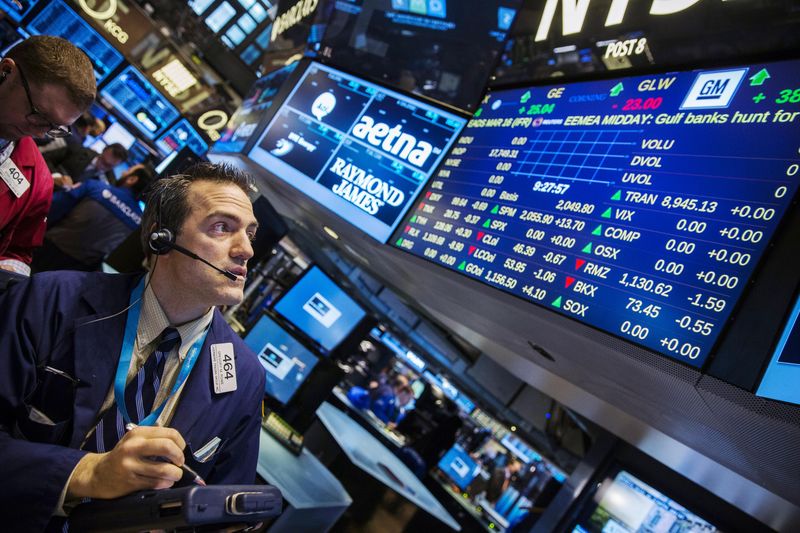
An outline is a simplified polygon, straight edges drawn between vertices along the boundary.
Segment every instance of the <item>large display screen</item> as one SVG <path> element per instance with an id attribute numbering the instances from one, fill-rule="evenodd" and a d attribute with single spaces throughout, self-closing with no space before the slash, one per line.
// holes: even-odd
<path id="1" fill-rule="evenodd" d="M 414 93 L 419 94 L 468 110 L 475 109 L 522 2 L 518 0 L 398 0 L 379 2 L 360 0 L 339 0 L 334 2 L 320 46 L 320 54 L 352 71 Z"/>
<path id="2" fill-rule="evenodd" d="M 237 153 L 242 151 L 254 133 L 265 113 L 271 106 L 276 95 L 288 77 L 295 69 L 298 63 L 295 62 L 259 78 L 255 83 L 243 100 L 241 105 L 232 116 L 221 135 L 212 148 L 212 152 L 218 153 L 225 152 Z"/>
<path id="3" fill-rule="evenodd" d="M 141 131 L 148 139 L 153 140 L 158 133 L 162 131 L 180 116 L 178 110 L 139 72 L 134 67 L 129 66 L 116 78 L 111 81 L 100 93 L 101 97 L 109 101 L 119 114 L 123 116 Z"/>
<path id="4" fill-rule="evenodd" d="M 458 116 L 323 65 L 312 62 L 271 121 L 250 154 L 250 158 L 377 240 L 385 242 L 452 143 L 466 121 Z"/>
<path id="5" fill-rule="evenodd" d="M 58 36 L 67 39 L 83 51 L 93 63 L 98 84 L 104 80 L 110 72 L 122 63 L 123 57 L 110 43 L 69 7 L 59 0 L 55 0 L 47 4 L 28 26 L 29 33 Z"/>
<path id="6" fill-rule="evenodd" d="M 498 91 L 487 96 L 393 242 L 400 248 L 562 314 L 697 367 L 704 363 L 796 192 L 800 175 L 800 60 Z"/>
<path id="7" fill-rule="evenodd" d="M 186 119 L 182 119 L 161 136 L 156 142 L 157 147 L 162 153 L 166 155 L 174 151 L 178 151 L 186 145 L 196 154 L 200 156 L 205 155 L 208 150 L 208 145 Z"/>
<path id="8" fill-rule="evenodd" d="M 245 338 L 245 343 L 256 353 L 259 360 L 266 372 L 265 392 L 282 404 L 287 404 L 318 362 L 318 358 L 293 337 L 270 318 L 265 315 L 258 321 Z"/>
<path id="9" fill-rule="evenodd" d="M 692 513 L 676 502 L 625 471 L 620 471 L 613 480 L 605 481 L 596 494 L 596 504 L 592 510 L 590 516 L 574 526 L 572 533 L 672 532 L 693 533 L 714 533 L 719 529 Z"/>
<path id="10" fill-rule="evenodd" d="M 366 314 L 364 310 L 326 275 L 314 265 L 303 276 L 276 304 L 275 311 L 284 317 L 326 350 L 333 350 L 347 336 Z"/>
<path id="11" fill-rule="evenodd" d="M 787 320 L 772 357 L 755 395 L 800 405 L 800 358 L 800 298 L 798 296 Z"/>

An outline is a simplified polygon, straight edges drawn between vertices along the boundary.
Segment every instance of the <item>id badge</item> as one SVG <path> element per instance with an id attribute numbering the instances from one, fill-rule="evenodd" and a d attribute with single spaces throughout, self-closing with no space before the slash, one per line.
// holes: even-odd
<path id="1" fill-rule="evenodd" d="M 235 391 L 237 387 L 235 361 L 232 343 L 220 343 L 211 345 L 212 376 L 214 385 L 214 393 L 219 394 Z"/>
<path id="2" fill-rule="evenodd" d="M 30 183 L 12 160 L 8 157 L 0 166 L 0 177 L 16 197 L 19 198 L 29 189 Z"/>

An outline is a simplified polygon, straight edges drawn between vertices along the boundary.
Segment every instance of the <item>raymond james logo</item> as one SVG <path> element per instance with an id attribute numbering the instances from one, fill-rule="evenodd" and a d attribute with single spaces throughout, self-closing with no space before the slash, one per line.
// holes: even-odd
<path id="1" fill-rule="evenodd" d="M 368 115 L 363 115 L 352 131 L 352 135 L 360 139 L 365 140 L 370 144 L 409 162 L 418 167 L 422 167 L 433 151 L 432 145 L 424 141 L 419 141 L 412 135 L 402 132 L 401 124 L 390 128 L 388 124 L 377 122 Z"/>
<path id="2" fill-rule="evenodd" d="M 352 164 L 339 157 L 338 156 L 329 170 L 342 178 L 341 182 L 332 187 L 332 191 L 371 215 L 377 214 L 381 207 L 387 204 L 396 207 L 404 201 L 405 194 L 395 187 Z"/>

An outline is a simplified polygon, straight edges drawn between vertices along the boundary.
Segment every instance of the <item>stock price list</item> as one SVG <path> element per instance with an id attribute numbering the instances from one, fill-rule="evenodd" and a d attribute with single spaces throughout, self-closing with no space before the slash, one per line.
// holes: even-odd
<path id="1" fill-rule="evenodd" d="M 703 365 L 794 196 L 800 174 L 800 61 L 789 61 L 747 66 L 498 91 L 487 96 L 393 238 L 393 245 L 527 300 L 696 367 Z"/>

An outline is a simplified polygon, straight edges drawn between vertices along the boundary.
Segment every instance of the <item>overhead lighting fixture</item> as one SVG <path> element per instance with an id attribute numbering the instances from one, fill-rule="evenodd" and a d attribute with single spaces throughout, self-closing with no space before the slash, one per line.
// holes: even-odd
<path id="1" fill-rule="evenodd" d="M 323 226 L 323 230 L 331 237 L 338 240 L 339 236 L 334 230 L 327 226 Z"/>
<path id="2" fill-rule="evenodd" d="M 554 53 L 565 53 L 572 52 L 578 49 L 576 45 L 568 45 L 560 47 L 554 48 Z"/>

